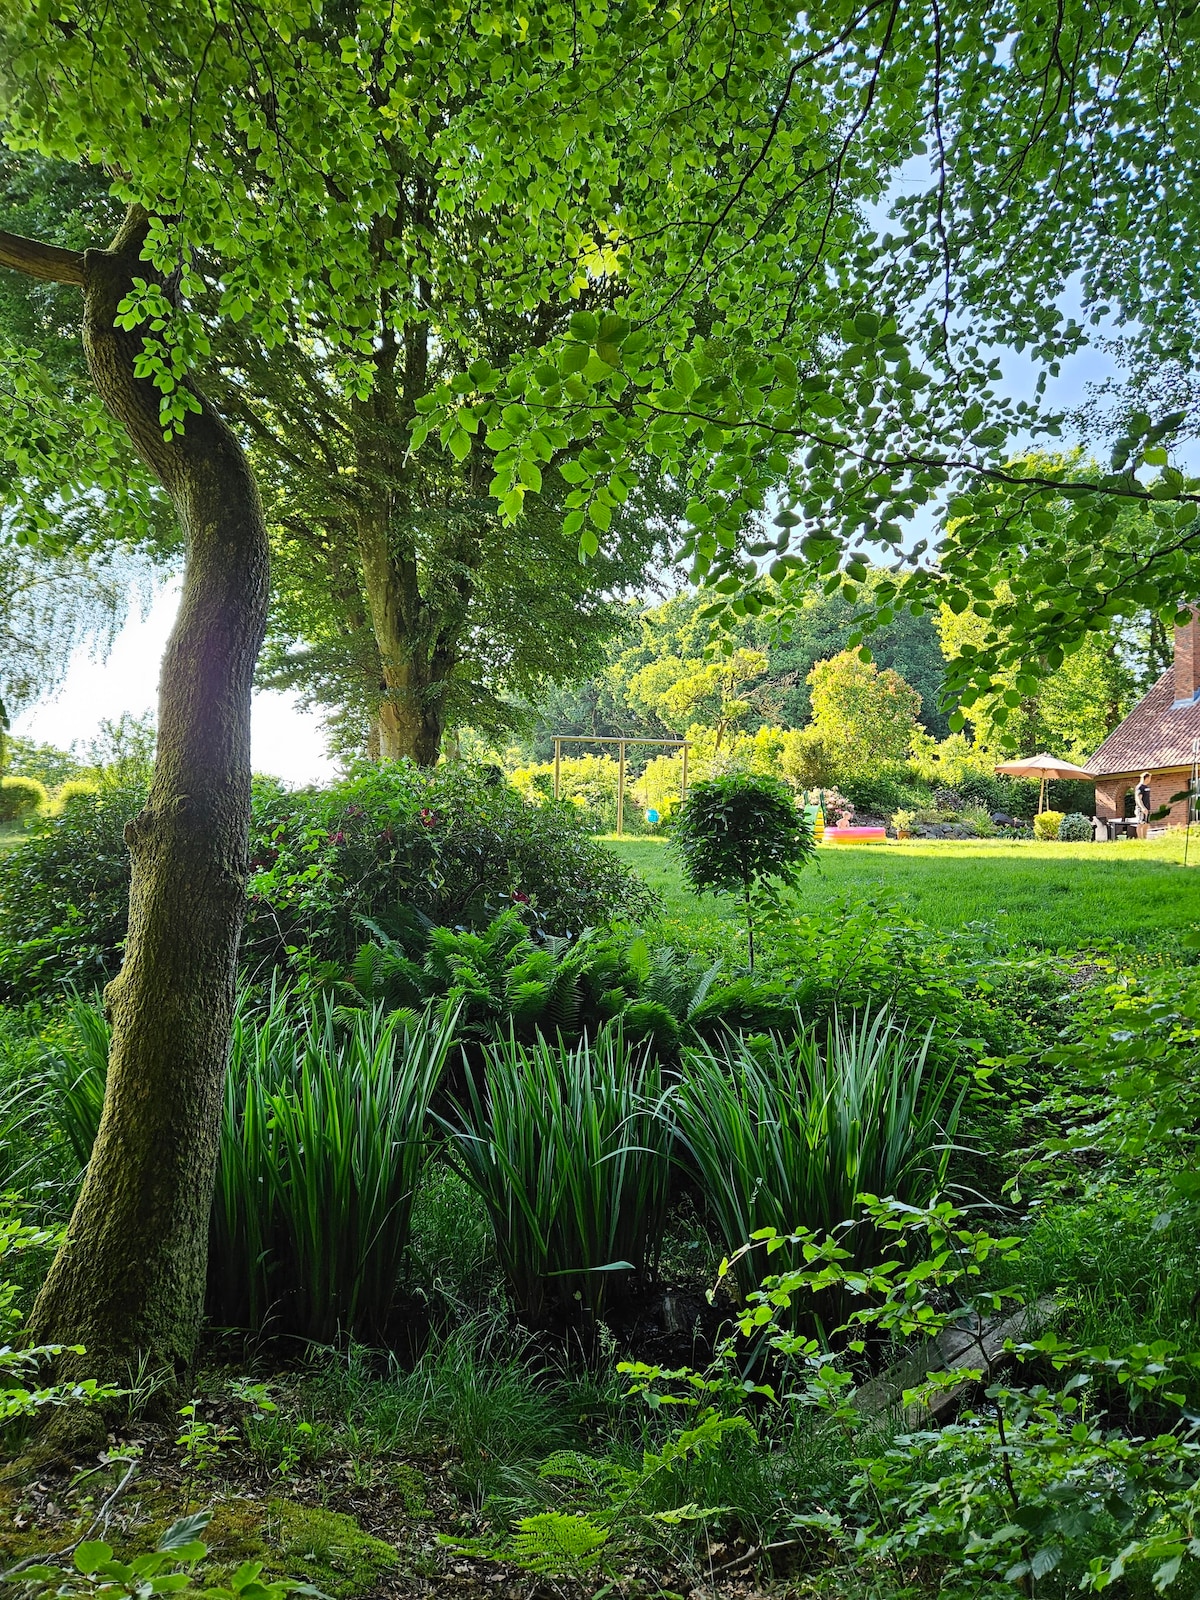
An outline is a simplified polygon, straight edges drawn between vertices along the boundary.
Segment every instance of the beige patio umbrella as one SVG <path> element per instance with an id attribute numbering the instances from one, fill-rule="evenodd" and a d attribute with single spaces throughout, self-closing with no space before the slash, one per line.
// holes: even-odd
<path id="1" fill-rule="evenodd" d="M 999 764 L 995 768 L 995 772 L 1018 777 L 1039 778 L 1041 783 L 1038 810 L 1039 814 L 1045 807 L 1045 789 L 1048 780 L 1075 779 L 1094 781 L 1094 776 L 1084 768 L 1046 753 Z"/>

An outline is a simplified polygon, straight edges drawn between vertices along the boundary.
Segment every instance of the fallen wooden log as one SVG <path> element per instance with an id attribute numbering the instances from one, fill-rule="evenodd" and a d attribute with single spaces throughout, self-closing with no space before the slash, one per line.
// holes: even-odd
<path id="1" fill-rule="evenodd" d="M 958 1371 L 981 1374 L 984 1382 L 1007 1358 L 1006 1344 L 1034 1337 L 1050 1322 L 1057 1304 L 1053 1296 L 1045 1296 L 1030 1304 L 985 1320 L 970 1312 L 970 1321 L 948 1323 L 937 1336 L 907 1354 L 875 1378 L 860 1386 L 851 1398 L 863 1416 L 896 1416 L 902 1412 L 906 1423 L 914 1427 L 940 1423 L 956 1409 L 975 1378 L 937 1389 L 921 1401 L 904 1407 L 903 1395 L 916 1389 L 937 1373 Z"/>

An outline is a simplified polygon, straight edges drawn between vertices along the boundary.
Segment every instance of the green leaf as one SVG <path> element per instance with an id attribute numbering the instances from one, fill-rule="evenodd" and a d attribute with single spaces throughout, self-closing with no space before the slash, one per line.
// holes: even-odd
<path id="1" fill-rule="evenodd" d="M 564 346 L 558 355 L 558 368 L 565 376 L 581 372 L 587 364 L 590 354 L 590 345 L 578 343 L 572 343 Z"/>
<path id="2" fill-rule="evenodd" d="M 610 313 L 603 316 L 600 320 L 596 336 L 598 341 L 616 346 L 623 344 L 631 330 L 631 325 L 627 319 L 617 314 Z"/>
<path id="3" fill-rule="evenodd" d="M 101 1541 L 85 1541 L 76 1548 L 74 1555 L 74 1565 L 81 1574 L 90 1575 L 112 1559 L 113 1551 L 111 1546 Z"/>
<path id="4" fill-rule="evenodd" d="M 593 313 L 585 311 L 577 311 L 571 315 L 568 325 L 571 333 L 574 338 L 590 346 L 596 339 L 600 329 L 600 322 L 598 317 Z"/>

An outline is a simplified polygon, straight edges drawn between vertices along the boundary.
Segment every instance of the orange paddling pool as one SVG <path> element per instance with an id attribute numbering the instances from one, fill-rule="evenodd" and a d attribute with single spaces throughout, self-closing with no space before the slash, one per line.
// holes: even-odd
<path id="1" fill-rule="evenodd" d="M 868 843 L 873 842 L 886 842 L 887 837 L 885 827 L 850 827 L 826 827 L 824 834 L 824 842 Z"/>

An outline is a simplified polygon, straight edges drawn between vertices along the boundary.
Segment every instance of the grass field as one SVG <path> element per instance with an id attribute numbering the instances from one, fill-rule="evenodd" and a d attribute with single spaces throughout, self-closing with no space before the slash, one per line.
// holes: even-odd
<path id="1" fill-rule="evenodd" d="M 1074 845 L 992 841 L 927 841 L 868 846 L 833 845 L 821 848 L 817 866 L 805 873 L 800 894 L 801 908 L 817 914 L 830 911 L 847 898 L 886 897 L 908 914 L 935 927 L 952 928 L 976 921 L 988 922 L 1006 940 L 1052 948 L 1116 941 L 1140 945 L 1169 944 L 1178 933 L 1200 921 L 1200 866 L 1200 830 L 1190 843 L 1188 867 L 1182 866 L 1184 841 L 1179 833 L 1148 841 Z M 609 839 L 604 841 L 663 894 L 667 918 L 695 931 L 737 916 L 732 902 L 708 896 L 698 897 L 685 885 L 674 857 L 661 839 Z"/>

